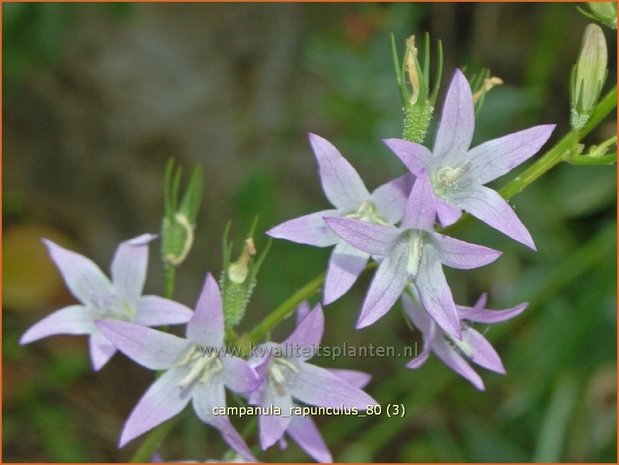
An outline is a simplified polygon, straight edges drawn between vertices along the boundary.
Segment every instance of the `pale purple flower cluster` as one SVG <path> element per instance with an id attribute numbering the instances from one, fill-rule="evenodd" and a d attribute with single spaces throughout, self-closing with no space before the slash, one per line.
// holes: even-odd
<path id="1" fill-rule="evenodd" d="M 533 239 L 507 203 L 495 191 L 483 186 L 533 156 L 554 130 L 552 125 L 540 126 L 499 138 L 470 149 L 474 123 L 472 90 L 461 72 L 456 71 L 447 95 L 433 150 L 407 141 L 392 139 L 384 141 L 411 171 L 369 192 L 359 175 L 332 144 L 317 135 L 309 135 L 316 158 L 324 191 L 333 208 L 293 219 L 268 231 L 269 236 L 320 247 L 333 247 L 324 286 L 323 303 L 328 304 L 343 296 L 353 285 L 371 258 L 379 264 L 358 317 L 357 328 L 369 326 L 386 314 L 401 297 L 408 318 L 424 337 L 423 351 L 406 366 L 417 369 L 433 353 L 480 390 L 485 386 L 469 362 L 499 373 L 505 372 L 502 362 L 490 344 L 470 323 L 494 324 L 514 317 L 526 309 L 526 303 L 503 311 L 487 310 L 485 294 L 472 308 L 456 305 L 442 267 L 474 269 L 496 261 L 501 252 L 438 233 L 436 224 L 449 225 L 456 221 L 464 210 L 521 243 L 534 249 Z M 359 371 L 326 369 L 307 362 L 322 339 L 325 320 L 320 303 L 312 309 L 306 301 L 298 307 L 296 328 L 283 343 L 267 342 L 255 348 L 248 360 L 235 355 L 226 345 L 226 316 L 219 285 L 209 273 L 194 311 L 171 300 L 142 293 L 146 275 L 149 243 L 155 236 L 144 235 L 120 244 L 111 264 L 111 282 L 90 259 L 45 240 L 48 250 L 73 295 L 81 302 L 56 311 L 27 330 L 21 340 L 22 345 L 55 334 L 89 335 L 92 366 L 100 370 L 118 349 L 138 364 L 161 373 L 132 410 L 120 436 L 120 447 L 181 412 L 190 404 L 201 421 L 217 429 L 230 447 L 242 460 L 257 461 L 253 453 L 228 417 L 226 395 L 227 389 L 259 412 L 259 443 L 263 451 L 276 443 L 285 448 L 287 435 L 313 458 L 324 463 L 333 459 L 312 418 L 299 412 L 302 405 L 359 412 L 375 406 L 377 402 L 362 390 L 371 377 Z M 155 326 L 186 323 L 185 338 L 149 328 Z M 291 347 L 311 350 L 290 351 Z"/>
<path id="2" fill-rule="evenodd" d="M 555 125 L 542 125 L 486 142 L 471 149 L 474 126 L 474 103 L 471 88 L 463 74 L 457 69 L 449 87 L 432 152 L 422 145 L 399 139 L 389 139 L 384 142 L 403 162 L 410 171 L 407 175 L 385 184 L 370 194 L 356 171 L 331 143 L 311 133 L 309 138 L 318 162 L 323 191 L 336 209 L 326 210 L 288 221 L 267 231 L 270 236 L 321 247 L 336 245 L 331 256 L 325 283 L 323 301 L 326 305 L 347 293 L 371 256 L 379 265 L 367 293 L 357 321 L 357 329 L 371 325 L 387 313 L 402 295 L 409 318 L 424 335 L 425 347 L 422 355 L 408 365 L 412 368 L 419 366 L 432 350 L 453 369 L 467 378 L 479 389 L 483 389 L 483 383 L 467 364 L 465 358 L 496 372 L 505 372 L 498 356 L 481 335 L 465 324 L 464 320 L 494 323 L 515 316 L 524 306 L 494 314 L 479 308 L 474 314 L 456 305 L 443 271 L 443 265 L 458 269 L 474 269 L 495 261 L 502 253 L 486 247 L 465 242 L 436 232 L 437 220 L 444 226 L 453 224 L 464 210 L 492 227 L 535 250 L 532 237 L 509 205 L 498 193 L 484 185 L 508 172 L 535 154 L 551 135 Z"/>

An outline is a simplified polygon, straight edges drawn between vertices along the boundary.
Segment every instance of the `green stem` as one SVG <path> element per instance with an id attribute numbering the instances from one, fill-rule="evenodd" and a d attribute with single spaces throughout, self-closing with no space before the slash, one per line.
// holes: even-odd
<path id="1" fill-rule="evenodd" d="M 178 415 L 155 428 L 149 433 L 131 458 L 130 463 L 148 463 L 152 461 L 153 454 L 159 449 L 162 442 L 175 425 L 180 422 L 184 415 Z"/>
<path id="2" fill-rule="evenodd" d="M 169 299 L 173 299 L 174 290 L 175 286 L 176 268 L 174 265 L 167 264 L 165 267 L 165 297 Z"/>
<path id="3" fill-rule="evenodd" d="M 609 154 L 599 157 L 595 157 L 584 155 L 573 156 L 566 158 L 566 162 L 573 165 L 611 165 L 617 163 L 617 152 Z"/>

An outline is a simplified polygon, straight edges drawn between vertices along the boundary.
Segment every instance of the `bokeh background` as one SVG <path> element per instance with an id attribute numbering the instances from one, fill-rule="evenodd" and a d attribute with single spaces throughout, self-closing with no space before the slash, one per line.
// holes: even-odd
<path id="1" fill-rule="evenodd" d="M 3 4 L 3 461 L 127 461 L 140 440 L 119 451 L 116 445 L 124 419 L 152 379 L 152 373 L 118 355 L 98 374 L 90 370 L 85 337 L 56 336 L 21 348 L 17 342 L 25 329 L 51 311 L 73 302 L 39 241 L 43 235 L 87 255 L 107 270 L 117 242 L 158 229 L 162 210 L 162 175 L 169 156 L 188 168 L 199 162 L 206 173 L 206 188 L 192 253 L 179 272 L 176 298 L 193 307 L 206 271 L 221 272 L 221 238 L 226 220 L 232 219 L 237 244 L 257 213 L 260 232 L 284 220 L 327 207 L 305 135 L 310 130 L 336 143 L 372 188 L 404 171 L 380 141 L 401 134 L 401 119 L 388 38 L 392 31 L 402 45 L 405 36 L 428 31 L 445 44 L 445 85 L 455 66 L 488 67 L 506 83 L 490 93 L 477 122 L 476 142 L 541 123 L 559 124 L 551 143 L 569 129 L 568 78 L 587 20 L 576 11 L 576 4 L 52 4 Z M 494 309 L 531 301 L 531 307 L 518 319 L 484 330 L 504 359 L 508 376 L 483 373 L 487 392 L 479 392 L 433 358 L 417 372 L 405 369 L 406 358 L 322 360 L 318 364 L 366 370 L 375 376 L 367 390 L 382 404 L 405 404 L 405 418 L 318 418 L 319 425 L 337 461 L 616 461 L 616 167 L 559 166 L 511 202 L 535 238 L 539 251 L 534 254 L 484 225 L 469 223 L 456 236 L 504 250 L 502 259 L 480 270 L 447 274 L 458 302 L 470 305 L 487 289 Z M 324 270 L 329 251 L 276 241 L 268 258 L 242 328 L 246 330 L 301 285 Z M 365 275 L 349 294 L 326 309 L 326 343 L 409 345 L 420 339 L 404 325 L 398 308 L 370 328 L 357 332 L 352 328 L 370 278 Z M 217 433 L 190 418 L 173 430 L 160 452 L 168 460 L 218 458 L 224 450 Z M 155 245 L 152 249 L 147 291 L 162 294 L 162 270 Z M 292 442 L 285 452 L 274 448 L 260 457 L 265 460 L 309 460 Z M 613 135 L 617 124 L 611 117 L 586 139 L 591 145 Z M 606 30 L 611 60 L 608 89 L 616 80 L 614 32 Z M 285 336 L 292 323 L 286 322 L 272 334 L 275 340 Z M 257 248 L 265 247 L 264 237 L 257 235 Z"/>

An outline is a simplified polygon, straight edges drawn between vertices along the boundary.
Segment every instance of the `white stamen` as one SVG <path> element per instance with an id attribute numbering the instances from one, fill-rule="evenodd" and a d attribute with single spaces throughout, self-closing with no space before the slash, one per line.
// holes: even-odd
<path id="1" fill-rule="evenodd" d="M 410 237 L 408 247 L 408 257 L 406 267 L 407 272 L 410 278 L 414 278 L 417 274 L 423 246 L 423 242 L 420 232 L 413 232 Z"/>

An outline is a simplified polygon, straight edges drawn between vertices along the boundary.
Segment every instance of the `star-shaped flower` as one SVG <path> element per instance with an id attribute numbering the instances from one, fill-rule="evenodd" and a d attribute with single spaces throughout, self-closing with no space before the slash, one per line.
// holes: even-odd
<path id="1" fill-rule="evenodd" d="M 374 256 L 384 257 L 377 270 L 366 296 L 357 324 L 357 328 L 365 327 L 375 322 L 390 310 L 410 282 L 414 284 L 426 309 L 441 328 L 456 338 L 460 338 L 460 325 L 453 298 L 442 268 L 443 264 L 456 269 L 472 269 L 491 263 L 499 257 L 501 253 L 492 249 L 458 240 L 435 232 L 434 228 L 436 215 L 435 201 L 428 176 L 421 169 L 406 204 L 402 221 L 399 228 L 342 218 L 326 218 L 326 222 L 341 237 L 356 247 Z"/>
<path id="2" fill-rule="evenodd" d="M 186 306 L 164 298 L 152 295 L 142 295 L 148 261 L 148 244 L 155 236 L 146 234 L 120 244 L 113 259 L 111 267 L 112 282 L 107 278 L 96 264 L 86 257 L 61 247 L 49 240 L 44 240 L 52 259 L 58 268 L 71 293 L 82 303 L 63 308 L 49 315 L 28 329 L 19 342 L 25 344 L 48 336 L 60 334 L 89 335 L 90 355 L 94 369 L 98 370 L 106 364 L 117 349 L 100 333 L 93 321 L 103 318 L 131 321 L 141 325 L 152 326 L 186 323 L 194 313 Z"/>
<path id="3" fill-rule="evenodd" d="M 344 377 L 329 370 L 307 363 L 319 345 L 324 329 L 324 314 L 319 304 L 303 320 L 289 337 L 282 344 L 272 343 L 263 344 L 254 349 L 254 356 L 249 360 L 261 377 L 261 385 L 250 395 L 250 403 L 266 408 L 280 409 L 281 415 L 263 415 L 259 417 L 260 435 L 260 442 L 263 449 L 270 447 L 287 432 L 314 458 L 321 460 L 331 457 L 311 419 L 290 415 L 295 401 L 316 406 L 364 410 L 377 404 L 374 400 L 359 388 L 345 380 Z"/>
<path id="4" fill-rule="evenodd" d="M 370 194 L 358 173 L 330 142 L 314 134 L 310 134 L 309 139 L 318 163 L 322 186 L 326 196 L 335 208 L 321 211 L 287 221 L 273 228 L 266 233 L 270 236 L 319 247 L 335 246 L 330 258 L 324 289 L 324 304 L 332 303 L 346 293 L 352 286 L 367 264 L 369 254 L 356 248 L 333 233 L 324 221 L 324 217 L 334 217 L 355 218 L 371 223 L 387 225 L 396 223 L 401 220 L 403 208 L 410 188 L 412 176 L 406 175 L 382 185 Z"/>
<path id="5" fill-rule="evenodd" d="M 481 333 L 469 326 L 464 320 L 490 324 L 501 322 L 515 317 L 524 311 L 528 304 L 525 303 L 506 310 L 489 310 L 485 308 L 487 297 L 484 293 L 473 307 L 457 306 L 458 315 L 461 320 L 462 336 L 460 340 L 454 338 L 440 329 L 424 309 L 405 293 L 402 297 L 405 310 L 413 323 L 421 332 L 424 340 L 423 351 L 406 365 L 410 368 L 419 368 L 433 352 L 451 369 L 468 380 L 479 390 L 484 390 L 484 385 L 481 378 L 468 362 L 469 361 L 495 372 L 504 374 L 505 370 L 500 358 L 494 349 Z"/>
<path id="6" fill-rule="evenodd" d="M 440 222 L 445 226 L 454 223 L 464 210 L 501 232 L 535 250 L 535 246 L 530 234 L 509 205 L 498 193 L 484 185 L 507 173 L 534 155 L 549 138 L 556 125 L 541 125 L 485 142 L 471 149 L 470 147 L 474 130 L 474 104 L 470 86 L 461 71 L 456 70 L 448 91 L 432 151 L 419 144 L 399 139 L 389 139 L 384 141 L 414 175 L 425 169 L 431 179 L 433 191 L 437 199 L 437 211 Z"/>
<path id="7" fill-rule="evenodd" d="M 225 352 L 224 339 L 224 320 L 221 296 L 216 281 L 208 274 L 194 314 L 187 325 L 186 339 L 131 323 L 108 320 L 97 321 L 97 325 L 104 335 L 124 353 L 138 363 L 152 370 L 167 370 L 151 386 L 141 398 L 125 423 L 120 440 L 121 447 L 129 441 L 179 413 L 192 401 L 195 412 L 202 421 L 218 429 L 228 444 L 246 460 L 256 461 L 241 437 L 235 429 L 227 416 L 213 414 L 213 409 L 226 407 L 225 386 L 237 393 L 250 393 L 259 383 L 259 377 L 248 362 Z"/>

